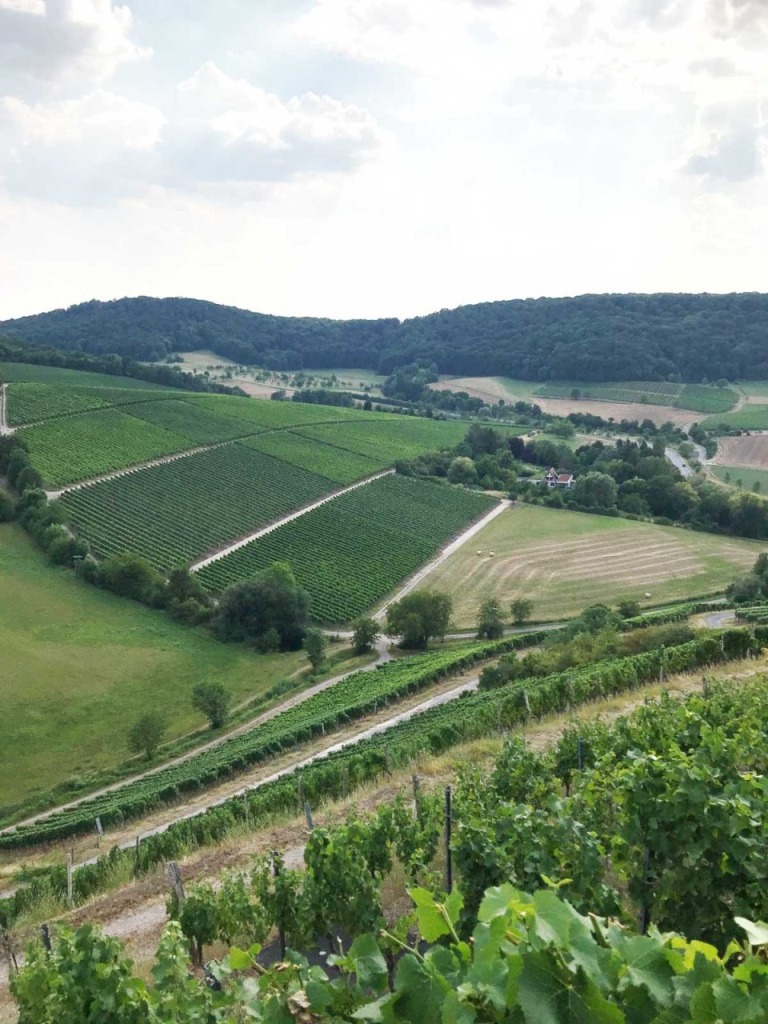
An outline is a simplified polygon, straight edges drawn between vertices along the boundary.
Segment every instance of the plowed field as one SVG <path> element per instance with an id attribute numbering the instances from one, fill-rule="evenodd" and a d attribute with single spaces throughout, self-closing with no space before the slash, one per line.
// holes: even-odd
<path id="1" fill-rule="evenodd" d="M 724 466 L 763 469 L 768 469 L 768 434 L 753 434 L 748 436 L 732 437 L 722 437 L 718 443 L 718 453 L 712 461 L 716 464 Z"/>

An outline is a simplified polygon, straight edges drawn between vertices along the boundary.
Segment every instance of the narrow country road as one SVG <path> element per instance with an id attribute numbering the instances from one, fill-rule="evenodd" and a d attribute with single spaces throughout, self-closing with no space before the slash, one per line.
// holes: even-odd
<path id="1" fill-rule="evenodd" d="M 666 459 L 680 472 L 684 479 L 688 479 L 694 475 L 693 471 L 687 461 L 673 448 L 669 447 L 665 448 Z"/>
<path id="2" fill-rule="evenodd" d="M 367 485 L 377 480 L 395 473 L 395 469 L 388 469 L 370 476 L 353 484 L 329 494 L 315 502 L 303 507 L 223 548 L 218 549 L 190 566 L 190 572 L 195 572 L 285 525 L 290 522 L 344 495 Z"/>

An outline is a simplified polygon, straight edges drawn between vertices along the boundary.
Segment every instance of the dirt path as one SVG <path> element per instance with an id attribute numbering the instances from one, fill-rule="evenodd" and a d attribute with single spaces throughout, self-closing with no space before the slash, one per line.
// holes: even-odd
<path id="1" fill-rule="evenodd" d="M 377 480 L 395 473 L 395 469 L 389 469 L 377 473 L 330 494 L 285 516 L 278 520 L 222 548 L 216 550 L 190 566 L 190 572 L 196 572 L 294 520 L 344 495 L 369 484 Z"/>
<path id="2" fill-rule="evenodd" d="M 503 499 L 481 519 L 476 522 L 445 547 L 437 557 L 418 570 L 399 591 L 374 613 L 374 619 L 379 620 L 383 619 L 389 606 L 393 603 L 400 600 L 414 589 L 430 574 L 446 560 L 494 519 L 507 509 L 512 507 L 512 502 L 508 499 Z"/>
<path id="3" fill-rule="evenodd" d="M 0 385 L 0 436 L 7 436 L 12 435 L 16 429 L 9 426 L 7 420 L 7 383 Z"/>
<path id="4" fill-rule="evenodd" d="M 49 490 L 45 492 L 49 500 L 54 500 L 66 493 L 86 488 L 92 485 L 126 476 L 140 471 L 169 463 L 230 444 L 235 444 L 234 439 L 200 446 L 127 467 L 68 485 L 57 490 Z"/>
<path id="5" fill-rule="evenodd" d="M 41 821 L 63 811 L 75 808 L 88 801 L 109 793 L 114 792 L 197 756 L 261 725 L 358 672 L 372 671 L 392 659 L 386 639 L 381 639 L 376 646 L 378 657 L 368 665 L 339 674 L 312 686 L 211 741 L 195 747 L 183 754 L 145 771 L 133 775 L 108 786 L 91 792 L 79 799 L 49 809 L 39 814 L 22 820 L 0 830 L 0 835 L 11 833 L 18 827 Z"/>

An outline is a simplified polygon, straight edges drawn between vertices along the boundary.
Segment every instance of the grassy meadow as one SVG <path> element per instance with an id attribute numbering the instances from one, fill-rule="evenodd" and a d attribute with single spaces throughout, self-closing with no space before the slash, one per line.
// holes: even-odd
<path id="1" fill-rule="evenodd" d="M 752 564 L 765 545 L 756 541 L 721 537 L 669 527 L 532 506 L 520 505 L 501 514 L 426 578 L 425 585 L 451 593 L 454 603 L 454 622 L 457 627 L 473 628 L 482 599 L 496 596 L 506 607 L 515 597 L 526 597 L 534 601 L 534 618 L 553 620 L 573 616 L 592 603 L 635 599 L 645 606 L 718 591 Z"/>
<path id="2" fill-rule="evenodd" d="M 237 645 L 222 645 L 201 632 L 175 623 L 163 614 L 101 591 L 77 579 L 71 571 L 51 567 L 20 527 L 3 523 L 0 532 L 0 807 L 12 805 L 71 777 L 114 766 L 129 756 L 125 737 L 130 726 L 143 712 L 154 711 L 167 715 L 169 739 L 204 725 L 204 717 L 190 707 L 190 693 L 196 683 L 214 679 L 229 687 L 238 703 L 260 694 L 306 662 L 306 654 L 258 656 Z"/>

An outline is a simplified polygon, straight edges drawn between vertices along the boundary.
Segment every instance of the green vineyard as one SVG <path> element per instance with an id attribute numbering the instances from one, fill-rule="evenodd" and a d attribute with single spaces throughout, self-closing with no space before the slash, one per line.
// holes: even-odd
<path id="1" fill-rule="evenodd" d="M 76 530 L 102 556 L 130 550 L 144 557 L 161 572 L 189 564 L 209 552 L 335 490 L 336 483 L 236 443 L 186 456 L 150 469 L 141 470 L 66 493 L 60 500 Z"/>
<path id="2" fill-rule="evenodd" d="M 36 823 L 0 835 L 0 849 L 50 841 L 90 829 L 97 814 L 105 825 L 146 812 L 161 801 L 174 799 L 184 792 L 212 785 L 219 779 L 309 740 L 347 721 L 352 720 L 410 693 L 414 693 L 478 661 L 521 644 L 520 637 L 499 642 L 470 644 L 458 650 L 437 651 L 387 664 L 373 671 L 357 672 L 256 727 L 174 765 L 169 766 L 110 792 L 88 799 L 76 807 L 57 812 Z M 543 635 L 533 633 L 529 641 L 537 642 Z"/>
<path id="3" fill-rule="evenodd" d="M 158 389 L 152 390 L 61 385 L 19 382 L 10 384 L 7 392 L 8 400 L 8 421 L 13 427 L 116 406 L 125 407 L 140 403 L 150 403 L 165 399 L 174 393 Z"/>
<path id="4" fill-rule="evenodd" d="M 296 432 L 302 436 L 380 461 L 384 465 L 390 465 L 400 459 L 412 458 L 426 451 L 450 448 L 460 442 L 466 434 L 466 424 L 459 421 L 442 422 L 412 417 L 399 417 L 389 416 L 385 422 L 367 422 L 358 417 L 355 422 L 304 427 L 297 428 Z"/>
<path id="5" fill-rule="evenodd" d="M 30 458 L 49 486 L 61 486 L 164 456 L 193 447 L 187 439 L 162 428 L 144 422 L 115 409 L 107 409 L 79 415 L 66 417 L 24 429 L 22 435 L 29 447 Z"/>
<path id="6" fill-rule="evenodd" d="M 66 385 L 100 387 L 113 389 L 144 390 L 178 393 L 177 389 L 171 389 L 135 378 L 35 364 L 7 362 L 0 362 L 0 382 L 31 382 L 61 386 Z"/>
<path id="7" fill-rule="evenodd" d="M 346 494 L 200 570 L 199 577 L 205 587 L 214 592 L 249 577 L 277 561 L 290 563 L 299 583 L 311 593 L 311 612 L 317 620 L 333 623 L 346 622 L 370 608 L 424 562 L 442 544 L 495 505 L 494 500 L 476 493 L 399 476 L 389 476 Z"/>
<path id="8" fill-rule="evenodd" d="M 246 439 L 244 444 L 296 466 L 312 471 L 342 484 L 348 484 L 372 474 L 388 465 L 386 460 L 371 458 L 327 444 L 308 439 L 290 431 L 272 431 Z"/>
<path id="9" fill-rule="evenodd" d="M 200 407 L 193 401 L 170 400 L 159 402 L 151 402 L 133 405 L 125 409 L 129 414 L 145 422 L 168 430 L 179 436 L 183 437 L 192 445 L 210 444 L 254 434 L 263 429 L 255 425 L 234 417 L 216 413 Z"/>

